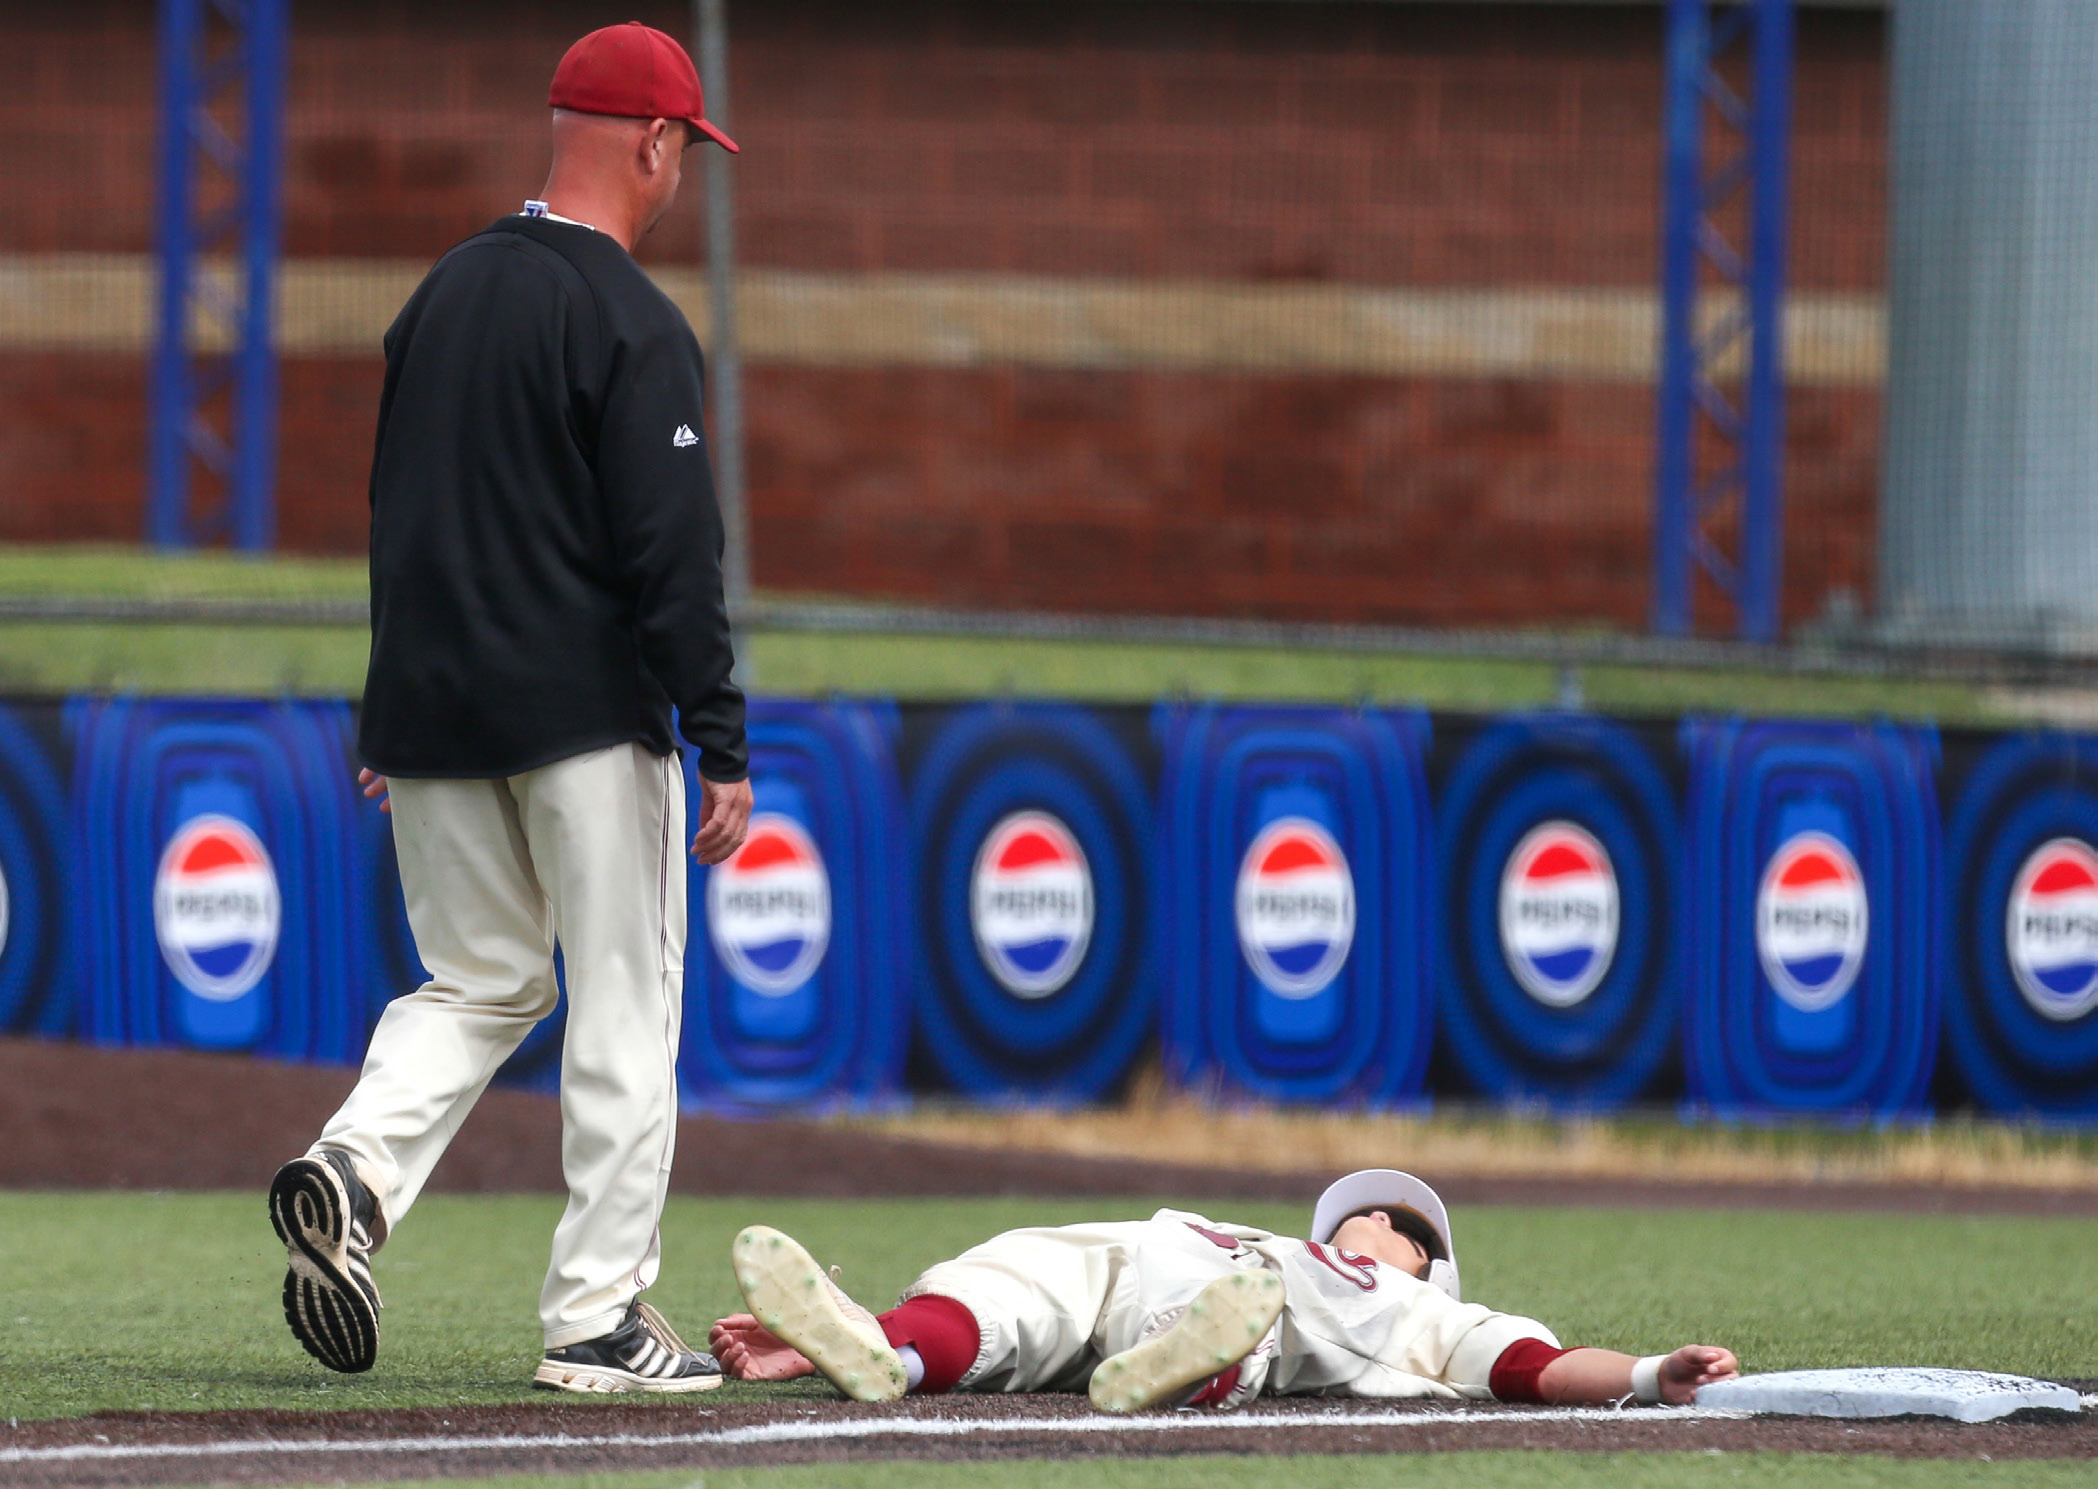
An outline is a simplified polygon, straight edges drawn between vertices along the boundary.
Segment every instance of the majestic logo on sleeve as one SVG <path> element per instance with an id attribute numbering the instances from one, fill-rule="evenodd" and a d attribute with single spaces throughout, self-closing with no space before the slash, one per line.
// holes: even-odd
<path id="1" fill-rule="evenodd" d="M 1076 838 L 1058 818 L 1040 811 L 1020 811 L 1002 818 L 987 835 L 974 862 L 970 902 L 972 929 L 983 961 L 1002 987 L 1020 998 L 1048 997 L 1069 983 L 1084 958 L 1094 920 L 1093 888 L 1088 863 Z"/>
<path id="2" fill-rule="evenodd" d="M 1831 1007 L 1849 993 L 1861 967 L 1867 943 L 1868 901 L 1859 866 L 1847 847 L 1829 834 L 1809 830 L 1795 835 L 1779 847 L 1765 869 L 1756 904 L 1756 937 L 1762 969 L 1779 998 L 1806 1013 Z"/>
<path id="3" fill-rule="evenodd" d="M 814 841 L 797 820 L 779 813 L 754 813 L 744 844 L 732 857 L 711 869 L 707 889 L 707 916 L 711 935 L 719 957 L 734 979 L 756 992 L 777 997 L 796 991 L 813 975 L 825 954 L 831 922 L 831 898 L 826 868 Z"/>
<path id="4" fill-rule="evenodd" d="M 672 443 L 675 448 L 686 448 L 699 443 L 699 437 L 689 424 L 680 424 L 674 434 Z"/>
<path id="5" fill-rule="evenodd" d="M 209 813 L 184 822 L 165 847 L 156 873 L 154 895 L 155 928 L 163 958 L 178 982 L 197 997 L 228 1003 L 246 994 L 261 980 L 271 961 L 280 931 L 281 905 L 278 882 L 264 845 L 242 821 Z"/>
<path id="6" fill-rule="evenodd" d="M 1602 981 L 1610 967 L 1619 933 L 1618 885 L 1608 854 L 1598 840 L 1573 822 L 1556 820 L 1535 825 L 1518 843 L 1504 866 L 1499 895 L 1499 927 L 1506 964 L 1525 993 L 1551 1008 L 1571 1008 L 1586 999 Z"/>
<path id="7" fill-rule="evenodd" d="M 2088 844 L 2075 838 L 2056 838 L 2041 845 L 2029 856 L 2016 877 L 2008 899 L 2006 931 L 2007 958 L 2020 991 L 2032 1008 L 2046 1018 L 2060 1022 L 2074 1021 L 2098 1007 L 2098 856 Z"/>
<path id="8" fill-rule="evenodd" d="M 1307 998 L 1323 990 L 1341 970 L 1352 943 L 1356 912 L 1351 871 L 1339 845 L 1325 828 L 1304 817 L 1284 817 L 1269 824 L 1254 839 L 1242 861 L 1236 889 L 1236 918 L 1242 951 L 1251 970 L 1273 992 L 1285 998 Z"/>

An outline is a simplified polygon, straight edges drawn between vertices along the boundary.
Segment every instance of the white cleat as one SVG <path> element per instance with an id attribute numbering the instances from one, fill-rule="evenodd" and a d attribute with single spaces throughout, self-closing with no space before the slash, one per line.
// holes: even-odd
<path id="1" fill-rule="evenodd" d="M 1285 1287 L 1279 1275 L 1263 1270 L 1236 1271 L 1207 1284 L 1170 1328 L 1101 1363 L 1091 1378 L 1088 1394 L 1095 1408 L 1111 1414 L 1130 1414 L 1156 1406 L 1245 1359 L 1274 1324 L 1284 1307 Z"/>
<path id="2" fill-rule="evenodd" d="M 762 1326 L 802 1354 L 849 1399 L 866 1402 L 893 1402 L 906 1394 L 907 1376 L 902 1359 L 890 1345 L 874 1315 L 839 1289 L 804 1248 L 781 1232 L 763 1225 L 742 1230 L 732 1245 L 732 1265 L 747 1306 Z"/>

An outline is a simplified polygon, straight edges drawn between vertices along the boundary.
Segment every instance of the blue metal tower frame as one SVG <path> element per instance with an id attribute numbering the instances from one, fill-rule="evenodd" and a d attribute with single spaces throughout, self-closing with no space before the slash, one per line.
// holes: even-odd
<path id="1" fill-rule="evenodd" d="M 1701 571 L 1732 603 L 1738 636 L 1767 643 L 1779 638 L 1782 561 L 1784 409 L 1784 307 L 1793 52 L 1793 0 L 1670 0 L 1667 41 L 1663 253 L 1663 338 L 1660 374 L 1653 625 L 1663 635 L 1692 633 L 1694 576 Z M 1745 245 L 1738 246 L 1721 230 L 1719 214 L 1738 203 L 1746 207 Z M 1746 51 L 1746 96 L 1721 74 L 1727 61 Z M 1739 536 L 1734 553 L 1727 553 L 1714 529 L 1731 518 Z M 1716 165 L 1708 168 L 1707 115 L 1716 122 Z M 1720 385 L 1737 365 L 1743 375 L 1732 394 Z M 1711 310 L 1700 313 L 1706 296 L 1717 291 Z"/>
<path id="2" fill-rule="evenodd" d="M 149 437 L 147 539 L 159 546 L 186 547 L 225 541 L 242 550 L 267 549 L 275 539 L 273 491 L 277 389 L 272 317 L 281 220 L 282 134 L 288 0 L 159 0 L 160 104 L 158 239 L 161 270 Z"/>

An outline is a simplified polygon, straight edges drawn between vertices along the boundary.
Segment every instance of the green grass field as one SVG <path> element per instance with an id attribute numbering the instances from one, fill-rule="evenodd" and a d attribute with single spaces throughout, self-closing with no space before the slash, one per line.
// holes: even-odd
<path id="1" fill-rule="evenodd" d="M 484 1479 L 480 1489 L 832 1489 L 979 1489 L 992 1482 L 1004 1489 L 1379 1489 L 1386 1484 L 1421 1489 L 1681 1489 L 1719 1483 L 1734 1489 L 1866 1489 L 1891 1483 L 1905 1489 L 1964 1489 L 2012 1485 L 2043 1489 L 2083 1489 L 2094 1481 L 2088 1462 L 1891 1461 L 1886 1459 L 1781 1454 L 1475 1452 L 1462 1454 L 1340 1455 L 1319 1458 L 1250 1456 L 1000 1463 L 845 1463 L 785 1468 Z"/>
<path id="2" fill-rule="evenodd" d="M 1560 696 L 1560 670 L 1543 662 L 1479 657 L 892 634 L 828 634 L 754 629 L 738 639 L 748 682 L 776 695 L 867 694 L 929 699 L 1010 695 L 1147 702 L 1160 697 L 1414 703 L 1454 711 L 1548 706 Z M 361 625 L 276 625 L 0 619 L 0 691 L 356 695 L 363 685 L 367 635 Z M 1974 684 L 1869 676 L 1809 675 L 1595 664 L 1578 670 L 1584 704 L 1603 713 L 1664 715 L 1693 710 L 1795 715 L 1933 718 L 1946 724 L 2013 722 L 2028 701 Z M 356 600 L 367 591 L 362 560 L 235 556 L 221 552 L 174 555 L 121 546 L 0 546 L 0 598 L 271 602 Z"/>
<path id="3" fill-rule="evenodd" d="M 534 1302 L 560 1200 L 549 1197 L 431 1197 L 378 1258 L 386 1309 L 380 1366 L 366 1377 L 332 1377 L 297 1350 L 277 1312 L 282 1255 L 265 1221 L 261 1195 L 0 1194 L 0 1416 L 54 1417 L 100 1410 L 389 1407 L 525 1400 L 538 1349 Z M 1694 1340 L 1729 1343 L 1757 1370 L 1873 1363 L 1985 1367 L 2081 1378 L 2098 1376 L 2098 1256 L 2088 1220 L 1477 1207 L 1457 1217 L 1468 1294 L 1548 1322 L 1564 1339 L 1643 1352 Z M 922 1267 L 1006 1226 L 1147 1213 L 1149 1204 L 1084 1201 L 855 1202 L 674 1200 L 665 1221 L 665 1274 L 652 1297 L 691 1338 L 736 1304 L 725 1249 L 739 1227 L 761 1219 L 797 1234 L 862 1297 L 882 1306 Z M 1292 1208 L 1219 1205 L 1232 1218 L 1288 1230 L 1303 1220 Z M 720 1401 L 761 1388 L 727 1386 Z"/>

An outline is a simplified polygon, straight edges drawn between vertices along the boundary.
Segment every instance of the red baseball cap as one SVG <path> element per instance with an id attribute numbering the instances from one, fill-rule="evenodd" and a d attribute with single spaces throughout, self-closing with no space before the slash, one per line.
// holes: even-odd
<path id="1" fill-rule="evenodd" d="M 636 21 L 592 31 L 571 46 L 557 65 L 549 91 L 549 107 L 593 114 L 646 119 L 681 119 L 731 152 L 740 149 L 724 132 L 704 118 L 701 84 L 688 53 L 672 36 Z"/>

